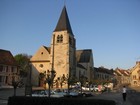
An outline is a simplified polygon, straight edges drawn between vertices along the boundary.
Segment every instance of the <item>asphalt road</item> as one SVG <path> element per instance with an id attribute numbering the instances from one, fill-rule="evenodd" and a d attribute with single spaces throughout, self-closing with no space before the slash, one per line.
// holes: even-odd
<path id="1" fill-rule="evenodd" d="M 0 105 L 7 105 L 7 102 L 9 97 L 14 95 L 14 91 L 13 88 L 7 88 L 5 89 L 0 89 Z M 17 88 L 17 90 L 16 95 L 19 96 L 24 96 L 25 95 L 24 90 L 24 88 Z"/>
<path id="2" fill-rule="evenodd" d="M 131 90 L 132 89 L 128 90 L 127 95 L 126 102 L 123 101 L 122 94 L 121 92 L 112 92 L 106 93 L 108 92 L 98 95 L 93 96 L 95 97 L 91 97 L 89 98 L 99 99 L 114 100 L 115 101 L 117 105 L 140 105 L 140 92 L 139 91 Z"/>
<path id="3" fill-rule="evenodd" d="M 125 103 L 124 101 L 123 103 L 122 96 L 121 92 L 107 92 L 100 94 L 94 94 L 94 95 L 93 97 L 89 97 L 87 98 L 98 99 L 103 99 L 112 100 L 116 101 L 117 105 L 140 105 L 140 92 L 138 91 L 132 91 L 130 89 L 127 95 L 127 99 Z M 0 105 L 7 105 L 8 98 L 9 96 L 13 96 L 14 92 L 15 91 L 11 88 L 12 89 L 0 89 Z M 19 96 L 23 96 L 25 95 L 24 90 L 24 88 L 18 88 L 17 90 L 17 94 L 15 95 Z"/>

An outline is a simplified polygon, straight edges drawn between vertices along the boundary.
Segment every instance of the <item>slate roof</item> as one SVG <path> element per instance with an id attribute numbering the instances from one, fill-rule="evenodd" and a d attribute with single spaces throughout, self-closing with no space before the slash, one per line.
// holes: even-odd
<path id="1" fill-rule="evenodd" d="M 51 48 L 49 47 L 43 46 L 49 53 L 50 55 L 50 52 Z"/>
<path id="2" fill-rule="evenodd" d="M 17 66 L 17 64 L 13 56 L 10 51 L 5 50 L 1 49 L 0 50 L 0 64 L 7 65 L 12 65 Z"/>
<path id="3" fill-rule="evenodd" d="M 99 67 L 99 68 L 94 67 L 94 70 L 97 72 L 108 74 L 114 75 L 113 74 L 113 70 L 109 70 L 109 69 L 103 67 Z"/>
<path id="4" fill-rule="evenodd" d="M 88 63 L 90 60 L 92 54 L 92 50 L 90 49 L 87 49 L 83 50 L 77 50 L 76 53 L 76 59 L 78 63 Z"/>
<path id="5" fill-rule="evenodd" d="M 79 64 L 77 64 L 77 67 L 81 68 L 86 70 L 86 69 L 83 65 Z"/>
<path id="6" fill-rule="evenodd" d="M 58 31 L 62 31 L 67 30 L 68 32 L 69 33 L 73 35 L 73 34 L 69 20 L 67 12 L 65 5 L 62 11 L 59 19 L 56 27 L 54 31 L 54 32 Z"/>

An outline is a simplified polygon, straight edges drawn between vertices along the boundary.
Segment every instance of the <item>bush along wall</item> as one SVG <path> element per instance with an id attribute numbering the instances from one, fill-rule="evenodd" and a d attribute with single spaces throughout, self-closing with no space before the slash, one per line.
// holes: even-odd
<path id="1" fill-rule="evenodd" d="M 116 105 L 115 101 L 109 100 L 94 99 L 78 98 L 56 98 L 40 97 L 30 97 L 16 96 L 12 96 L 14 97 L 9 97 L 8 102 L 8 104 L 6 105 Z"/>

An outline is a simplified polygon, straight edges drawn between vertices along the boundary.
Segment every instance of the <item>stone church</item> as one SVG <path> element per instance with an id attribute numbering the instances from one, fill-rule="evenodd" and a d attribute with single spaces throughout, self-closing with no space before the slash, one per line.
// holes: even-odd
<path id="1" fill-rule="evenodd" d="M 50 47 L 42 46 L 40 47 L 30 60 L 31 67 L 32 73 L 31 81 L 33 86 L 40 86 L 39 81 L 39 77 L 40 73 L 46 73 L 47 75 L 48 71 L 50 71 L 54 70 L 55 71 L 55 75 L 54 80 L 55 81 L 59 79 L 64 76 L 70 76 L 76 78 L 77 78 L 78 81 L 81 75 L 87 78 L 87 81 L 91 81 L 93 78 L 93 73 L 94 69 L 93 58 L 92 50 L 91 49 L 77 50 L 76 49 L 76 40 L 73 33 L 70 23 L 66 8 L 66 6 L 64 6 L 57 24 L 52 34 L 52 37 Z M 58 89 L 61 86 L 57 86 Z"/>

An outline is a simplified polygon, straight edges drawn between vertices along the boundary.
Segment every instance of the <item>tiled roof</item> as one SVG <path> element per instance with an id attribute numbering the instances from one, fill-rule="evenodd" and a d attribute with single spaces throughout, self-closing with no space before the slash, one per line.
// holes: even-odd
<path id="1" fill-rule="evenodd" d="M 10 51 L 5 50 L 1 49 L 0 50 L 0 64 L 9 65 L 17 65 L 17 64 L 13 56 Z"/>
<path id="2" fill-rule="evenodd" d="M 92 50 L 91 49 L 87 49 L 85 50 L 77 50 L 76 53 L 76 58 L 77 62 L 81 63 L 85 63 L 86 61 L 86 63 L 89 62 L 92 54 Z"/>
<path id="3" fill-rule="evenodd" d="M 126 70 L 118 68 L 115 70 L 116 74 L 117 74 L 125 76 L 130 76 L 130 74 L 129 70 Z"/>
<path id="4" fill-rule="evenodd" d="M 114 75 L 118 76 L 122 76 L 120 75 L 122 74 L 116 71 L 114 71 Z"/>
<path id="5" fill-rule="evenodd" d="M 67 12 L 65 5 L 61 13 L 59 20 L 55 29 L 54 32 L 58 31 L 62 31 L 67 30 L 69 34 L 70 32 L 73 36 L 73 34 L 69 20 Z"/>

